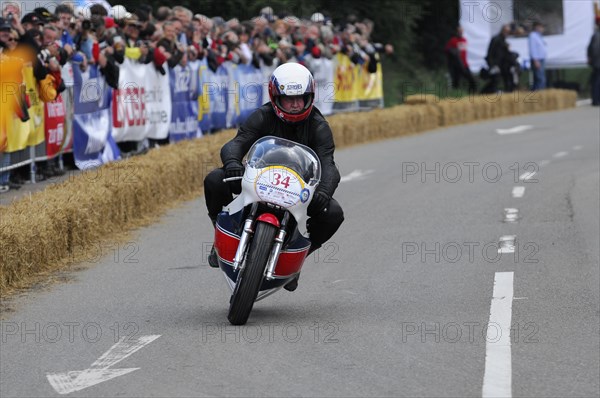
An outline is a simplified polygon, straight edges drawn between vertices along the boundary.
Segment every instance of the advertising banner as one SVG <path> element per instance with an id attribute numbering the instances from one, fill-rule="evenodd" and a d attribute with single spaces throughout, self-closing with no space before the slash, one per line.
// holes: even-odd
<path id="1" fill-rule="evenodd" d="M 171 101 L 168 75 L 161 75 L 152 64 L 137 64 L 126 58 L 120 66 L 119 83 L 119 89 L 113 90 L 112 101 L 112 118 L 113 136 L 117 142 L 126 141 L 142 141 L 146 138 L 163 139 L 167 137 L 171 120 Z"/>
<path id="2" fill-rule="evenodd" d="M 99 72 L 96 66 L 90 66 L 86 72 L 82 73 L 78 68 L 74 69 L 74 113 L 73 134 L 74 138 L 73 149 L 76 166 L 81 169 L 86 169 L 96 167 L 100 165 L 120 158 L 120 153 L 112 136 L 111 110 L 110 103 L 112 96 L 111 89 L 105 82 L 104 78 Z"/>
<path id="3" fill-rule="evenodd" d="M 172 110 L 171 120 L 169 132 L 169 141 L 174 142 L 186 139 L 191 139 L 200 136 L 197 112 L 194 105 L 198 101 L 195 97 L 197 91 L 195 86 L 192 84 L 193 76 L 193 69 L 188 65 L 184 67 L 178 64 L 175 68 L 169 69 Z"/>
<path id="4" fill-rule="evenodd" d="M 52 158 L 61 153 L 65 136 L 65 113 L 66 115 L 65 106 L 61 93 L 55 100 L 51 102 L 45 103 L 45 132 L 46 152 L 47 158 Z"/>

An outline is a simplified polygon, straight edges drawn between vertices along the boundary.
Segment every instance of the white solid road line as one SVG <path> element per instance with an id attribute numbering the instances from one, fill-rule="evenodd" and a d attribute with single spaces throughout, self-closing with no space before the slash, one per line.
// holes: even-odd
<path id="1" fill-rule="evenodd" d="M 511 398 L 512 394 L 511 342 L 510 334 L 512 313 L 513 289 L 514 272 L 495 272 L 493 295 L 491 303 L 489 320 L 486 339 L 486 348 L 485 367 L 482 392 L 482 398 L 495 397 Z"/>
<path id="2" fill-rule="evenodd" d="M 60 373 L 47 374 L 47 379 L 56 392 L 60 394 L 67 394 L 84 389 L 119 376 L 121 376 L 139 369 L 140 368 L 112 369 L 108 369 L 123 360 L 153 341 L 160 337 L 160 335 L 149 335 L 133 339 L 126 337 L 122 338 L 115 344 L 88 368 L 82 371 L 71 371 Z"/>
<path id="3" fill-rule="evenodd" d="M 512 192 L 512 197 L 515 198 L 522 198 L 524 195 L 525 191 L 525 187 L 521 186 L 514 186 Z"/>
<path id="4" fill-rule="evenodd" d="M 512 128 L 504 129 L 496 129 L 496 132 L 501 135 L 504 135 L 521 133 L 534 128 L 533 126 L 529 125 L 520 125 L 522 126 L 517 126 Z"/>

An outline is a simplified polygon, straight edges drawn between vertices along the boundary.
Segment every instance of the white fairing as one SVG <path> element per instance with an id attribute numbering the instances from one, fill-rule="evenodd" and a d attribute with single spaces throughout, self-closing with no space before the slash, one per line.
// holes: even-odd
<path id="1" fill-rule="evenodd" d="M 246 206 L 255 202 L 268 202 L 285 208 L 290 212 L 297 222 L 299 231 L 305 238 L 309 237 L 306 225 L 307 221 L 307 209 L 320 179 L 320 163 L 315 153 L 309 148 L 291 141 L 269 136 L 261 139 L 255 143 L 249 152 L 242 184 L 242 193 L 228 205 L 224 207 L 224 211 L 234 214 L 240 211 Z M 311 175 L 307 182 L 301 175 Z M 278 162 L 273 161 L 274 157 L 280 158 Z"/>

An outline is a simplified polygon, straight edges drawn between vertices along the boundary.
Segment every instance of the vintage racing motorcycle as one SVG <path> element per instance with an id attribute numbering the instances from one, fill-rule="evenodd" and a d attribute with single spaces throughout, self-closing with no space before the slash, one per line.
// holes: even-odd
<path id="1" fill-rule="evenodd" d="M 220 266 L 232 291 L 228 319 L 233 326 L 246 324 L 255 301 L 265 298 L 283 287 L 298 275 L 311 246 L 307 229 L 307 209 L 321 178 L 321 164 L 315 152 L 308 147 L 282 138 L 267 136 L 255 142 L 245 158 L 245 172 L 243 177 L 235 177 L 223 180 L 241 179 L 242 192 L 217 216 L 214 245 Z"/>

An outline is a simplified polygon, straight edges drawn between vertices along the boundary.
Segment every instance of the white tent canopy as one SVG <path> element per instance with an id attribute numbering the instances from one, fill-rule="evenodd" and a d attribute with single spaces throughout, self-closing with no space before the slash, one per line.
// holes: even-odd
<path id="1" fill-rule="evenodd" d="M 594 0 L 562 0 L 562 32 L 558 34 L 547 33 L 543 36 L 547 46 L 546 68 L 559 68 L 582 67 L 587 66 L 587 46 L 594 31 Z M 490 41 L 493 36 L 499 33 L 503 24 L 511 23 L 515 20 L 513 0 L 460 0 L 460 24 L 464 30 L 464 36 L 467 40 L 467 58 L 471 71 L 478 72 L 481 68 L 486 66 L 485 58 Z M 527 37 L 509 37 L 507 39 L 511 50 L 519 53 L 519 62 L 526 68 L 529 64 L 529 53 Z"/>

